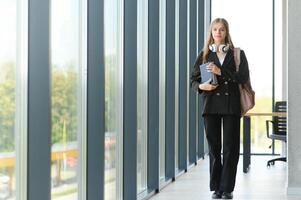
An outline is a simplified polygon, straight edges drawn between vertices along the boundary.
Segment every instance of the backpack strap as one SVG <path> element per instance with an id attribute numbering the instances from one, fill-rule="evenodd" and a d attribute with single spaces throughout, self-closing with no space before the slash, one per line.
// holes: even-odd
<path id="1" fill-rule="evenodd" d="M 240 48 L 234 48 L 234 59 L 236 67 L 236 71 L 239 71 L 240 59 L 240 50 L 241 52 Z"/>

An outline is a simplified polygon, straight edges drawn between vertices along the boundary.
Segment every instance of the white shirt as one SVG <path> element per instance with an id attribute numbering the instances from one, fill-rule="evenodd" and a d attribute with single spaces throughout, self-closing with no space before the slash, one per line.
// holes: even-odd
<path id="1" fill-rule="evenodd" d="M 221 65 L 223 64 L 226 54 L 227 53 L 222 52 L 218 52 L 220 53 L 217 53 L 217 55 Z"/>

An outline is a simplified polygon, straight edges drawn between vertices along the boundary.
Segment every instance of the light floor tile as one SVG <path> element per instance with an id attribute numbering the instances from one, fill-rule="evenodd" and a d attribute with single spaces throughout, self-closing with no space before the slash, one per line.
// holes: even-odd
<path id="1" fill-rule="evenodd" d="M 242 172 L 242 156 L 240 159 L 237 174 L 235 190 L 233 191 L 234 199 L 241 200 L 301 200 L 301 196 L 287 196 L 286 193 L 287 177 L 286 173 L 287 167 L 287 163 L 279 161 L 276 162 L 275 165 L 268 168 L 266 165 L 267 160 L 271 159 L 271 156 L 251 156 L 251 166 L 249 172 L 246 174 Z M 210 200 L 212 192 L 209 191 L 209 158 L 207 155 L 204 160 L 200 160 L 197 166 L 193 167 L 186 173 L 180 176 L 173 182 L 164 188 L 157 194 L 153 196 L 150 200 Z"/>

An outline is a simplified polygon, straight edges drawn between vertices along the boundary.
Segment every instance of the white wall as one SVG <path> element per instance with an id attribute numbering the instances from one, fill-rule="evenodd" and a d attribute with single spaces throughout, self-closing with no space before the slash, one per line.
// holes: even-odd
<path id="1" fill-rule="evenodd" d="M 288 33 L 287 37 L 288 45 L 288 99 L 288 164 L 288 186 L 287 190 L 288 194 L 297 194 L 301 195 L 301 122 L 301 79 L 301 50 L 300 46 L 301 40 L 301 22 L 300 18 L 301 6 L 301 0 L 288 0 Z"/>

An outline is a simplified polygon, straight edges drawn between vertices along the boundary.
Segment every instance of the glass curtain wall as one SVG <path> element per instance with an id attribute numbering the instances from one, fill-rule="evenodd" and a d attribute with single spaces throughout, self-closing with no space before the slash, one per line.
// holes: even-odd
<path id="1" fill-rule="evenodd" d="M 0 200 L 21 200 L 26 199 L 27 165 L 27 145 L 27 88 L 27 41 L 28 16 L 27 12 L 29 3 L 25 0 L 0 0 L 0 42 L 1 46 L 0 51 Z"/>
<path id="2" fill-rule="evenodd" d="M 166 103 L 165 99 L 166 77 L 166 0 L 161 0 L 159 6 L 160 7 L 159 14 L 159 66 L 160 64 L 159 71 L 159 125 L 159 175 L 160 185 L 162 185 L 165 181 L 165 103 Z"/>
<path id="3" fill-rule="evenodd" d="M 147 114 L 148 116 L 147 107 L 148 103 L 147 99 L 148 95 L 148 58 L 148 0 L 140 0 L 137 7 L 138 9 L 137 26 L 138 24 L 137 31 L 137 82 L 138 80 L 137 87 L 137 194 L 143 196 L 147 194 L 147 120 Z"/>
<path id="4" fill-rule="evenodd" d="M 224 0 L 212 0 L 212 20 L 218 17 L 223 17 L 229 22 L 230 32 L 234 45 L 234 46 L 239 47 L 244 50 L 248 59 L 249 66 L 252 85 L 256 93 L 256 103 L 255 108 L 251 111 L 258 112 L 272 112 L 272 95 L 273 85 L 272 81 L 273 55 L 272 57 L 273 49 L 273 0 L 266 1 L 254 0 L 243 1 L 235 0 L 222 1 Z M 252 125 L 251 130 L 252 134 L 251 138 L 252 146 L 252 153 L 269 153 L 272 151 L 268 148 L 271 143 L 266 136 L 266 129 L 264 121 L 271 118 L 269 117 L 255 117 L 252 120 Z M 254 10 L 256 10 L 256 15 L 254 15 Z M 243 34 L 241 30 L 247 30 L 243 32 Z"/>
<path id="5" fill-rule="evenodd" d="M 285 17 L 286 9 L 286 1 L 273 0 L 274 4 L 274 61 L 274 95 L 275 101 L 287 101 L 287 69 L 286 54 L 284 54 L 286 47 L 285 41 L 286 35 L 286 31 L 285 25 L 286 21 Z M 286 152 L 286 144 L 278 140 L 274 140 L 274 153 L 282 153 L 282 154 Z"/>
<path id="6" fill-rule="evenodd" d="M 52 109 L 51 107 L 52 122 L 51 145 L 51 199 L 85 199 L 85 162 L 86 138 L 86 56 L 86 0 L 51 0 L 51 95 Z"/>
<path id="7" fill-rule="evenodd" d="M 17 159 L 16 162 L 17 166 L 16 175 L 16 199 L 21 200 L 27 200 L 27 135 L 27 119 L 28 111 L 27 113 L 28 85 L 28 0 L 17 0 L 17 44 L 16 81 L 16 113 L 15 124 L 16 150 L 16 155 Z"/>
<path id="8" fill-rule="evenodd" d="M 0 53 L 0 133 L 0 184 L 0 199 L 16 199 L 16 172 L 16 150 L 16 136 L 14 131 L 16 124 L 15 125 L 16 113 L 16 67 L 17 57 L 16 47 L 17 29 L 16 31 L 17 21 L 16 15 L 17 7 L 17 0 L 6 0 L 4 1 L 0 1 L 0 40 L 1 44 Z"/>
<path id="9" fill-rule="evenodd" d="M 179 30 L 179 20 L 180 22 L 179 15 L 179 0 L 175 0 L 175 170 L 176 174 L 179 173 L 179 125 L 178 127 L 179 121 Z"/>
<path id="10" fill-rule="evenodd" d="M 274 48 L 275 58 L 274 64 L 275 66 L 275 78 L 274 82 L 275 90 L 275 101 L 282 101 L 287 99 L 286 94 L 286 85 L 285 83 L 287 82 L 286 77 L 287 73 L 286 68 L 286 64 L 284 56 L 284 52 L 285 46 L 284 42 L 285 34 L 284 21 L 285 23 L 284 14 L 285 14 L 283 10 L 285 1 L 280 1 L 274 0 L 274 35 L 274 44 L 275 50 Z"/>
<path id="11" fill-rule="evenodd" d="M 123 158 L 122 154 L 123 150 L 123 18 L 123 0 L 104 0 L 104 30 L 105 52 L 105 187 L 105 200 L 122 200 L 123 164 Z"/>

